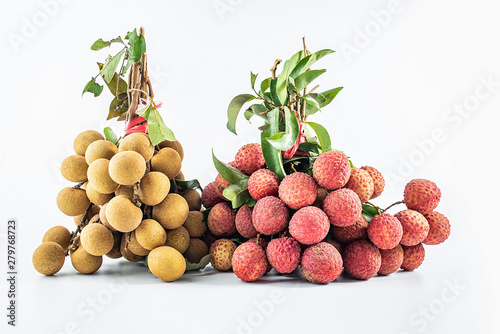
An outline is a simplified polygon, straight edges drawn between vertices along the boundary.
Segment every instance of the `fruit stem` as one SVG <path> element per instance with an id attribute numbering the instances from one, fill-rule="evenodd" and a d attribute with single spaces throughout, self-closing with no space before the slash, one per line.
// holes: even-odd
<path id="1" fill-rule="evenodd" d="M 133 198 L 133 202 L 136 206 L 140 206 L 139 198 L 138 194 L 139 182 L 136 182 L 133 186 L 134 194 Z"/>
<path id="2" fill-rule="evenodd" d="M 86 180 L 84 181 L 83 181 L 77 184 L 72 188 L 74 189 L 81 189 L 81 186 L 87 182 Z"/>
<path id="3" fill-rule="evenodd" d="M 370 205 L 377 210 L 378 214 L 382 213 L 385 211 L 376 205 L 370 202 L 365 202 L 369 205 Z"/>
<path id="4" fill-rule="evenodd" d="M 273 66 L 272 66 L 270 70 L 272 74 L 272 79 L 276 79 L 276 72 L 277 66 L 283 61 L 280 59 L 276 59 Z"/>
<path id="5" fill-rule="evenodd" d="M 396 205 L 403 204 L 404 204 L 404 201 L 398 201 L 392 204 L 386 208 L 382 210 L 384 212 L 391 208 L 392 207 Z"/>

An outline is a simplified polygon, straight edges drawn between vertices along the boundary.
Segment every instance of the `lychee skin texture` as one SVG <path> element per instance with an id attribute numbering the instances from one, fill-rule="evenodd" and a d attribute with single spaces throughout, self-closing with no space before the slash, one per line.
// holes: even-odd
<path id="1" fill-rule="evenodd" d="M 385 187 L 385 181 L 382 175 L 378 170 L 373 167 L 369 166 L 364 166 L 360 169 L 364 170 L 369 173 L 373 181 L 374 186 L 374 190 L 372 195 L 370 199 L 373 199 L 379 197 L 382 193 Z"/>
<path id="2" fill-rule="evenodd" d="M 239 149 L 236 155 L 235 160 L 238 169 L 244 173 L 250 175 L 259 169 L 264 168 L 265 166 L 265 162 L 260 144 L 254 143 L 245 145 Z"/>
<path id="3" fill-rule="evenodd" d="M 272 239 L 269 243 L 266 250 L 267 259 L 273 268 L 280 273 L 290 273 L 296 269 L 299 264 L 301 255 L 301 249 L 299 243 L 294 239 L 290 237 L 281 237 L 283 238 Z"/>
<path id="4" fill-rule="evenodd" d="M 397 271 L 401 266 L 403 262 L 404 254 L 403 250 L 401 245 L 397 245 L 397 246 L 391 249 L 385 250 L 379 250 L 381 255 L 381 266 L 378 272 L 379 275 L 388 275 L 393 273 Z"/>
<path id="5" fill-rule="evenodd" d="M 210 208 L 214 206 L 218 203 L 223 202 L 225 199 L 220 196 L 217 191 L 217 186 L 215 181 L 213 182 L 208 184 L 203 190 L 201 198 L 202 203 L 205 208 Z"/>
<path id="6" fill-rule="evenodd" d="M 328 233 L 330 225 L 327 215 L 319 208 L 313 206 L 310 206 L 299 209 L 291 218 L 289 225 L 289 232 L 296 240 L 303 244 L 308 245 L 316 244 L 324 239 Z"/>
<path id="7" fill-rule="evenodd" d="M 342 255 L 343 249 L 342 245 L 339 241 L 332 239 L 325 239 L 324 242 L 328 243 L 335 247 L 340 254 Z"/>
<path id="8" fill-rule="evenodd" d="M 304 173 L 297 172 L 286 176 L 282 181 L 279 187 L 279 198 L 290 208 L 296 210 L 311 205 L 315 202 L 317 194 L 317 185 L 312 177 Z"/>
<path id="9" fill-rule="evenodd" d="M 407 246 L 413 246 L 418 244 L 422 242 L 427 236 L 429 232 L 429 224 L 425 217 L 417 211 L 411 210 L 404 210 L 394 215 L 400 222 L 403 228 L 403 235 L 400 244 Z"/>
<path id="10" fill-rule="evenodd" d="M 381 249 L 391 249 L 397 246 L 401 240 L 403 233 L 403 229 L 401 223 L 394 216 L 384 213 L 374 216 L 368 225 L 367 231 L 370 241 L 377 247 Z"/>
<path id="11" fill-rule="evenodd" d="M 217 236 L 228 236 L 236 232 L 235 219 L 235 214 L 233 210 L 229 204 L 224 202 L 216 204 L 211 210 L 208 215 L 208 219 L 207 225 L 210 231 L 213 234 Z"/>
<path id="12" fill-rule="evenodd" d="M 214 268 L 219 271 L 227 271 L 231 270 L 232 266 L 232 258 L 233 254 L 236 249 L 236 246 L 234 242 L 228 239 L 223 238 L 215 241 L 211 246 L 209 251 L 211 256 L 210 262 Z"/>
<path id="13" fill-rule="evenodd" d="M 335 239 L 344 244 L 347 244 L 355 240 L 363 239 L 367 239 L 367 231 L 368 223 L 365 217 L 361 214 L 354 224 L 344 227 L 332 226 L 330 228 Z"/>
<path id="14" fill-rule="evenodd" d="M 307 280 L 313 283 L 325 284 L 334 281 L 341 274 L 343 263 L 342 257 L 336 248 L 330 244 L 325 242 L 321 242 L 312 246 L 311 246 L 304 251 L 301 261 L 300 268 L 302 273 Z"/>
<path id="15" fill-rule="evenodd" d="M 423 263 L 425 256 L 425 250 L 422 244 L 419 244 L 414 246 L 402 246 L 404 254 L 403 264 L 402 262 L 401 269 L 408 271 L 412 271 L 416 269 Z"/>
<path id="16" fill-rule="evenodd" d="M 425 216 L 429 224 L 430 228 L 428 235 L 423 243 L 427 245 L 436 245 L 441 243 L 445 241 L 449 237 L 451 228 L 449 220 L 444 215 L 438 212 L 434 211 Z"/>
<path id="17" fill-rule="evenodd" d="M 265 274 L 268 264 L 265 253 L 262 247 L 251 241 L 247 241 L 236 248 L 232 258 L 232 264 L 233 270 L 237 277 L 244 281 L 248 282 L 255 281 Z"/>
<path id="18" fill-rule="evenodd" d="M 405 187 L 404 194 L 404 202 L 408 208 L 419 212 L 425 216 L 436 208 L 439 203 L 441 196 L 441 191 L 434 182 L 428 180 L 422 179 L 414 179 L 408 183 Z"/>
<path id="19" fill-rule="evenodd" d="M 256 200 L 260 199 L 267 196 L 277 196 L 279 187 L 279 179 L 277 175 L 271 171 L 267 169 L 259 169 L 251 175 L 248 181 L 248 189 L 250 196 Z"/>
<path id="20" fill-rule="evenodd" d="M 249 239 L 255 237 L 258 233 L 253 224 L 252 217 L 252 209 L 245 204 L 239 208 L 236 214 L 235 221 L 237 231 L 245 238 Z"/>
<path id="21" fill-rule="evenodd" d="M 279 198 L 272 196 L 267 196 L 257 201 L 257 203 L 254 207 L 252 214 L 252 218 L 255 229 L 260 233 L 267 235 L 275 234 L 283 230 L 288 226 L 289 220 L 289 211 L 285 204 Z"/>
<path id="22" fill-rule="evenodd" d="M 221 174 L 219 173 L 216 178 L 215 180 L 216 186 L 216 190 L 219 196 L 223 198 L 224 198 L 223 193 L 223 192 L 230 184 L 230 182 L 229 182 L 223 178 Z M 227 165 L 232 167 L 237 168 L 237 165 L 235 161 L 231 161 L 233 162 L 229 162 Z"/>
<path id="23" fill-rule="evenodd" d="M 362 207 L 361 202 L 357 194 L 352 190 L 343 188 L 332 192 L 328 194 L 323 203 L 323 210 L 327 215 L 331 224 L 340 227 L 345 227 L 354 224 L 357 220 L 362 211 Z"/>
<path id="24" fill-rule="evenodd" d="M 370 199 L 373 194 L 374 188 L 373 180 L 368 172 L 358 168 L 351 168 L 351 175 L 348 182 L 344 187 L 353 190 L 359 197 L 361 202 L 364 203 Z"/>
<path id="25" fill-rule="evenodd" d="M 363 279 L 368 279 L 376 275 L 381 266 L 381 255 L 379 249 L 367 240 L 357 240 L 352 242 L 344 249 L 343 254 L 344 267 L 347 273 L 354 278 Z"/>
<path id="26" fill-rule="evenodd" d="M 269 243 L 266 239 L 260 238 L 259 237 L 258 244 L 257 243 L 257 238 L 256 237 L 249 239 L 248 242 L 252 242 L 258 245 L 262 248 L 265 253 L 267 252 L 268 243 Z M 269 262 L 268 260 L 267 264 L 266 273 L 270 272 L 273 268 Z M 267 258 L 266 259 L 267 261 Z"/>
<path id="27" fill-rule="evenodd" d="M 351 167 L 348 158 L 344 153 L 337 151 L 329 151 L 321 154 L 315 161 L 313 167 L 313 176 L 319 186 L 328 190 L 333 190 L 341 188 L 348 182 L 351 172 Z"/>

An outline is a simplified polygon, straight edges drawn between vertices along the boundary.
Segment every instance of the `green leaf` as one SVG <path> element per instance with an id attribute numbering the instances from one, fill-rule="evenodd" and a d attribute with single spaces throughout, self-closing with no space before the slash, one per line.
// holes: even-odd
<path id="1" fill-rule="evenodd" d="M 123 79 L 121 77 L 118 73 L 114 72 L 112 80 L 109 81 L 111 82 L 106 82 L 106 84 L 111 93 L 115 96 L 117 95 L 117 83 L 118 85 L 118 95 L 122 94 L 127 92 L 128 86 L 127 82 Z M 104 64 L 97 62 L 100 72 L 103 68 Z"/>
<path id="2" fill-rule="evenodd" d="M 300 145 L 298 149 L 299 150 L 303 152 L 307 152 L 315 154 L 320 154 L 319 145 L 314 143 L 307 142 L 300 144 Z"/>
<path id="3" fill-rule="evenodd" d="M 95 82 L 96 78 L 94 77 L 86 84 L 83 90 L 82 95 L 86 93 L 87 92 L 93 93 L 95 97 L 99 96 L 102 92 L 103 90 L 103 86 Z"/>
<path id="4" fill-rule="evenodd" d="M 146 52 L 146 43 L 145 39 L 143 35 L 138 35 L 136 29 L 132 30 L 134 31 L 128 33 L 126 37 L 127 40 L 128 38 L 128 43 L 130 47 L 128 51 L 129 57 L 129 62 L 133 63 L 139 61 L 141 58 L 142 54 Z"/>
<path id="5" fill-rule="evenodd" d="M 248 191 L 248 179 L 244 179 L 237 182 L 228 186 L 223 192 L 223 196 L 227 199 L 231 201 L 233 209 L 235 209 L 246 203 L 250 197 Z"/>
<path id="6" fill-rule="evenodd" d="M 237 169 L 226 164 L 217 159 L 212 150 L 212 158 L 215 166 L 217 170 L 225 180 L 232 184 L 236 184 L 240 181 L 248 179 L 248 176 L 243 173 Z"/>
<path id="7" fill-rule="evenodd" d="M 257 202 L 254 198 L 250 197 L 247 201 L 246 203 L 248 207 L 252 207 L 255 206 Z"/>
<path id="8" fill-rule="evenodd" d="M 373 217 L 379 214 L 378 210 L 376 208 L 371 205 L 367 204 L 362 204 L 362 214 L 364 215 L 368 222 L 370 222 Z"/>
<path id="9" fill-rule="evenodd" d="M 272 78 L 270 77 L 268 78 L 267 78 L 261 82 L 260 89 L 259 93 L 262 95 L 270 88 L 270 83 Z"/>
<path id="10" fill-rule="evenodd" d="M 124 47 L 119 53 L 114 56 L 109 56 L 106 60 L 100 73 L 104 79 L 106 83 L 108 83 L 112 80 L 120 62 L 121 58 L 123 55 L 126 49 Z"/>
<path id="11" fill-rule="evenodd" d="M 265 131 L 261 133 L 261 146 L 263 154 L 266 164 L 267 168 L 276 174 L 281 181 L 286 175 L 283 166 L 283 161 L 281 151 L 275 148 L 268 142 L 267 137 L 271 137 L 279 132 L 279 109 L 275 108 L 268 113 L 269 123 L 269 128 Z"/>
<path id="12" fill-rule="evenodd" d="M 331 140 L 327 130 L 321 125 L 317 123 L 311 122 L 306 122 L 313 130 L 315 132 L 322 150 L 323 152 L 330 151 L 331 149 Z"/>
<path id="13" fill-rule="evenodd" d="M 270 84 L 270 94 L 271 100 L 275 105 L 280 106 L 282 105 L 279 98 L 277 94 L 277 79 L 271 79 Z"/>
<path id="14" fill-rule="evenodd" d="M 249 194 L 248 189 L 245 189 L 239 193 L 231 200 L 233 209 L 236 209 L 247 203 L 247 202 L 251 197 Z"/>
<path id="15" fill-rule="evenodd" d="M 302 70 L 302 73 L 306 71 L 309 68 L 315 63 L 319 60 L 325 56 L 334 52 L 336 52 L 330 49 L 324 49 L 313 53 L 310 58 L 308 62 L 304 67 Z"/>
<path id="16" fill-rule="evenodd" d="M 295 78 L 295 86 L 298 91 L 300 91 L 306 87 L 309 84 L 326 71 L 327 70 L 324 69 L 320 70 L 312 70 L 305 72 L 301 74 Z"/>
<path id="17" fill-rule="evenodd" d="M 227 125 L 229 130 L 233 133 L 236 134 L 236 121 L 239 113 L 243 105 L 248 102 L 255 99 L 255 96 L 254 96 L 250 94 L 242 94 L 233 98 L 228 107 L 227 113 L 228 121 Z"/>
<path id="18" fill-rule="evenodd" d="M 320 110 L 320 106 L 318 102 L 313 98 L 307 95 L 304 98 L 306 103 L 305 114 L 307 115 L 311 115 L 315 113 Z"/>
<path id="19" fill-rule="evenodd" d="M 336 96 L 343 88 L 344 87 L 336 87 L 338 88 L 331 89 L 321 93 L 316 93 L 306 94 L 308 95 L 318 102 L 320 108 L 324 108 L 326 106 L 331 103 Z"/>
<path id="20" fill-rule="evenodd" d="M 113 99 L 110 105 L 107 120 L 109 120 L 113 118 L 118 117 L 127 112 L 128 108 L 128 102 L 126 93 L 122 93 Z"/>
<path id="21" fill-rule="evenodd" d="M 247 120 L 250 120 L 254 115 L 262 118 L 267 119 L 266 115 L 264 114 L 268 109 L 262 104 L 255 104 L 251 106 L 245 111 L 244 115 Z"/>
<path id="22" fill-rule="evenodd" d="M 255 74 L 251 72 L 251 86 L 253 90 L 255 86 L 256 77 L 257 79 L 258 74 Z"/>
<path id="23" fill-rule="evenodd" d="M 105 136 L 105 139 L 115 144 L 117 143 L 118 139 L 116 135 L 110 127 L 105 127 L 103 131 Z"/>
<path id="24" fill-rule="evenodd" d="M 197 189 L 202 190 L 202 188 L 198 180 L 197 179 L 185 181 L 174 179 L 174 181 L 179 189 L 182 191 L 189 189 Z"/>
<path id="25" fill-rule="evenodd" d="M 294 80 L 302 71 L 302 70 L 304 67 L 308 62 L 311 57 L 312 56 L 306 56 L 299 61 L 292 71 L 291 70 L 290 77 L 292 77 Z"/>
<path id="26" fill-rule="evenodd" d="M 284 107 L 285 118 L 286 130 L 285 132 L 280 132 L 270 137 L 266 138 L 271 145 L 278 150 L 283 151 L 287 150 L 293 146 L 296 142 L 300 132 L 298 119 L 294 113 L 290 111 L 288 107 Z"/>
<path id="27" fill-rule="evenodd" d="M 288 81 L 290 74 L 296 66 L 300 61 L 304 55 L 304 52 L 301 50 L 293 55 L 293 56 L 284 63 L 283 68 L 281 72 L 277 78 L 276 89 L 277 94 L 280 104 L 278 105 L 285 105 L 287 101 L 288 91 Z"/>
<path id="28" fill-rule="evenodd" d="M 176 141 L 175 137 L 172 131 L 165 124 L 159 112 L 153 107 L 148 114 L 146 119 L 148 122 L 148 126 L 147 126 L 149 134 L 151 141 L 154 146 L 158 145 L 161 142 L 166 140 L 171 141 Z"/>
<path id="29" fill-rule="evenodd" d="M 186 263 L 186 271 L 191 271 L 203 269 L 207 266 L 210 261 L 212 255 L 208 254 L 202 258 L 199 263 L 192 263 L 185 259 Z"/>
<path id="30" fill-rule="evenodd" d="M 120 36 L 117 37 L 109 41 L 105 41 L 101 38 L 94 42 L 92 46 L 91 45 L 91 50 L 97 51 L 109 46 L 113 43 L 118 43 L 125 44 Z"/>

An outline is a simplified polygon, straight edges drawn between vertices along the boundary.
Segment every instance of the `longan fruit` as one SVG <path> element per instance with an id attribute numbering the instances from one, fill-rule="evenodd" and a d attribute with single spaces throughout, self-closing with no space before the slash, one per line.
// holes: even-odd
<path id="1" fill-rule="evenodd" d="M 122 139 L 119 145 L 119 152 L 128 151 L 134 151 L 142 155 L 146 162 L 150 160 L 154 153 L 154 147 L 152 144 L 148 135 L 144 133 L 131 133 Z"/>
<path id="2" fill-rule="evenodd" d="M 106 217 L 106 211 L 107 203 L 103 205 L 99 213 L 99 218 L 102 224 L 107 227 L 110 231 L 114 232 L 118 232 L 117 231 L 108 221 Z"/>
<path id="3" fill-rule="evenodd" d="M 138 195 L 141 202 L 145 204 L 150 206 L 154 206 L 158 204 L 163 201 L 168 194 L 170 190 L 170 182 L 167 176 L 160 172 L 149 172 L 144 175 L 140 182 L 139 186 Z"/>
<path id="4" fill-rule="evenodd" d="M 199 211 L 190 211 L 186 220 L 183 225 L 183 226 L 188 232 L 191 238 L 197 238 L 202 237 L 206 230 L 206 225 L 203 221 L 203 214 Z"/>
<path id="5" fill-rule="evenodd" d="M 190 242 L 188 249 L 184 252 L 184 256 L 189 262 L 194 263 L 199 263 L 203 257 L 209 254 L 209 250 L 207 244 L 203 241 L 200 239 L 196 238 L 192 238 L 191 237 Z"/>
<path id="6" fill-rule="evenodd" d="M 122 195 L 121 196 L 117 196 L 110 200 L 106 206 L 105 214 L 107 221 L 112 227 L 118 231 L 126 233 L 126 232 L 130 232 L 136 229 L 142 221 L 143 213 L 141 209 L 132 203 L 129 199 Z"/>
<path id="7" fill-rule="evenodd" d="M 114 239 L 112 234 L 110 230 L 101 224 L 95 223 L 90 223 L 82 229 L 80 236 L 80 245 L 90 254 L 95 256 L 99 256 L 107 254 L 112 248 L 114 243 Z M 98 214 L 96 217 L 99 218 Z"/>
<path id="8" fill-rule="evenodd" d="M 83 156 L 85 156 L 86 151 L 89 145 L 93 142 L 98 140 L 102 140 L 104 139 L 103 135 L 96 131 L 92 130 L 88 130 L 81 133 L 75 138 L 74 145 L 74 149 L 76 154 Z"/>
<path id="9" fill-rule="evenodd" d="M 144 249 L 151 250 L 159 246 L 165 245 L 167 238 L 167 234 L 164 228 L 156 221 L 152 219 L 144 219 L 141 223 L 134 232 L 135 232 L 135 237 L 137 241 Z"/>
<path id="10" fill-rule="evenodd" d="M 56 273 L 61 269 L 64 264 L 65 258 L 65 252 L 63 248 L 58 243 L 52 242 L 47 242 L 40 244 L 36 249 L 33 254 L 32 261 L 34 268 L 40 273 L 47 276 L 52 275 Z"/>
<path id="11" fill-rule="evenodd" d="M 173 179 L 174 177 L 178 175 L 181 169 L 181 158 L 179 154 L 174 149 L 166 147 L 162 149 L 154 155 L 151 159 L 151 171 L 158 171 L 164 173 L 169 179 Z"/>
<path id="12" fill-rule="evenodd" d="M 96 215 L 95 215 L 91 218 L 86 226 L 90 224 L 98 223 L 100 219 L 99 216 L 99 214 L 98 214 Z"/>
<path id="13" fill-rule="evenodd" d="M 70 232 L 66 227 L 62 226 L 56 226 L 51 228 L 44 234 L 44 235 L 42 239 L 42 243 L 53 242 L 54 242 L 58 244 L 65 250 L 68 248 L 71 237 L 71 233 Z"/>
<path id="14" fill-rule="evenodd" d="M 192 211 L 199 211 L 201 208 L 201 197 L 199 193 L 194 189 L 186 189 L 186 190 L 181 193 L 181 194 L 186 200 L 189 206 L 189 210 Z"/>
<path id="15" fill-rule="evenodd" d="M 134 254 L 135 254 L 139 256 L 146 256 L 149 252 L 150 251 L 146 249 L 141 246 L 138 242 L 135 236 L 135 231 L 131 231 L 133 232 L 129 232 L 130 236 L 129 242 L 128 245 L 128 249 Z"/>
<path id="16" fill-rule="evenodd" d="M 188 215 L 189 211 L 189 207 L 185 199 L 181 196 L 175 193 L 171 193 L 160 203 L 153 207 L 153 219 L 157 220 L 165 229 L 174 229 L 183 225 Z"/>
<path id="17" fill-rule="evenodd" d="M 72 155 L 65 158 L 62 162 L 60 168 L 62 176 L 66 179 L 72 182 L 81 182 L 87 180 L 87 173 L 88 165 L 84 157 L 80 155 Z"/>
<path id="18" fill-rule="evenodd" d="M 70 257 L 73 267 L 79 272 L 83 274 L 91 274 L 97 271 L 101 267 L 103 260 L 103 256 L 95 256 L 88 253 L 84 248 L 85 247 L 80 246 L 74 251 L 70 253 Z"/>
<path id="19" fill-rule="evenodd" d="M 137 262 L 143 259 L 144 257 L 145 256 L 140 256 L 133 253 L 129 250 L 128 246 L 130 242 L 130 233 L 124 233 L 122 237 L 121 242 L 120 251 L 123 257 L 127 260 L 131 262 Z"/>
<path id="20" fill-rule="evenodd" d="M 116 154 L 118 153 L 118 149 L 116 145 L 110 141 L 106 140 L 98 140 L 91 143 L 88 147 L 85 153 L 85 157 L 86 161 L 89 166 L 96 160 L 103 158 L 109 160 Z"/>
<path id="21" fill-rule="evenodd" d="M 180 278 L 184 273 L 186 268 L 186 263 L 184 258 L 180 252 L 175 249 L 171 247 L 166 246 L 162 246 L 154 249 L 149 253 L 148 260 L 148 267 L 151 273 L 162 280 L 167 282 L 171 282 L 176 280 Z"/>
<path id="22" fill-rule="evenodd" d="M 158 144 L 158 146 L 162 149 L 168 147 L 174 149 L 180 156 L 182 161 L 184 157 L 184 153 L 183 148 L 180 142 L 178 141 L 170 141 L 166 140 Z"/>
<path id="23" fill-rule="evenodd" d="M 177 180 L 181 181 L 185 181 L 185 177 L 182 171 L 180 171 L 177 176 L 176 175 L 174 179 Z"/>
<path id="24" fill-rule="evenodd" d="M 113 156 L 109 162 L 109 174 L 112 179 L 117 183 L 121 185 L 132 185 L 140 181 L 144 174 L 146 170 L 146 163 L 142 155 L 134 151 L 124 151 Z"/>
<path id="25" fill-rule="evenodd" d="M 87 218 L 89 219 L 94 216 L 98 214 L 100 214 L 99 213 L 101 209 L 98 205 L 92 205 L 88 213 Z M 78 226 L 80 224 L 81 220 L 85 214 L 84 212 L 83 214 L 76 216 L 73 217 L 75 224 L 76 225 Z M 91 198 L 88 196 L 89 194 L 87 193 L 87 196 L 90 200 L 93 203 Z"/>
<path id="26" fill-rule="evenodd" d="M 124 185 L 120 185 L 115 192 L 115 194 L 116 196 L 123 195 L 125 196 L 132 201 L 134 198 L 134 187 L 133 185 L 129 186 Z"/>
<path id="27" fill-rule="evenodd" d="M 188 231 L 183 227 L 181 226 L 177 228 L 169 231 L 167 231 L 167 239 L 165 245 L 165 246 L 169 246 L 174 248 L 180 252 L 180 253 L 184 253 L 187 249 L 189 247 L 190 241 L 190 237 Z"/>
<path id="28" fill-rule="evenodd" d="M 120 232 L 115 232 L 114 231 L 113 236 L 114 241 L 112 249 L 106 254 L 106 256 L 113 259 L 117 259 L 122 257 L 121 250 L 120 252 L 121 245 L 122 233 Z"/>
<path id="29" fill-rule="evenodd" d="M 57 205 L 61 212 L 69 216 L 76 216 L 85 213 L 90 204 L 90 202 L 86 194 L 85 190 L 81 189 L 77 189 L 69 187 L 65 187 L 59 192 L 57 196 Z"/>
<path id="30" fill-rule="evenodd" d="M 109 169 L 110 161 L 106 159 L 102 158 L 94 161 L 90 164 L 87 173 L 88 179 L 88 183 L 87 187 L 90 185 L 94 190 L 102 194 L 112 194 L 118 188 L 118 184 L 112 179 L 109 173 Z"/>
<path id="31" fill-rule="evenodd" d="M 108 202 L 114 197 L 114 193 L 107 194 L 103 194 L 95 190 L 93 186 L 91 184 L 87 184 L 86 187 L 86 193 L 88 198 L 95 206 L 102 205 L 103 205 Z"/>

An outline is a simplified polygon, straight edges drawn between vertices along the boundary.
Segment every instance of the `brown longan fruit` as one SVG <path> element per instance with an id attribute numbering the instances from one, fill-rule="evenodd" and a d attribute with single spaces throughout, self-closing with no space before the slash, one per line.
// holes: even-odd
<path id="1" fill-rule="evenodd" d="M 191 237 L 190 242 L 188 249 L 184 252 L 184 256 L 189 262 L 194 263 L 199 263 L 203 257 L 209 254 L 209 250 L 208 247 L 205 242 L 200 239 L 196 238 L 192 238 Z"/>
<path id="2" fill-rule="evenodd" d="M 164 173 L 169 179 L 173 179 L 174 177 L 178 175 L 181 169 L 181 158 L 179 154 L 174 149 L 166 147 L 162 149 L 153 156 L 151 160 L 151 171 L 158 171 Z"/>
<path id="3" fill-rule="evenodd" d="M 106 206 L 105 214 L 107 221 L 112 227 L 118 231 L 126 233 L 126 232 L 130 232 L 136 229 L 142 221 L 143 213 L 141 209 L 132 203 L 129 199 L 124 196 L 117 196 L 112 199 L 109 202 Z"/>
<path id="4" fill-rule="evenodd" d="M 189 211 L 189 207 L 185 199 L 181 196 L 177 194 L 171 193 L 160 203 L 153 207 L 153 219 L 157 220 L 165 229 L 174 229 L 183 225 L 188 215 Z"/>
<path id="5" fill-rule="evenodd" d="M 58 244 L 65 250 L 68 248 L 71 237 L 71 233 L 70 232 L 66 227 L 62 226 L 56 226 L 51 228 L 44 234 L 44 235 L 42 239 L 42 243 L 53 242 L 54 242 Z"/>
<path id="6" fill-rule="evenodd" d="M 106 254 L 106 256 L 113 259 L 117 259 L 122 257 L 121 250 L 120 252 L 121 245 L 122 233 L 120 232 L 115 232 L 114 231 L 113 236 L 114 241 L 112 249 Z"/>
<path id="7" fill-rule="evenodd" d="M 121 185 L 132 185 L 140 181 L 144 174 L 146 170 L 146 163 L 142 155 L 134 151 L 124 151 L 119 153 L 112 157 L 109 163 L 109 174 L 112 179 L 117 183 Z"/>
<path id="8" fill-rule="evenodd" d="M 183 191 L 181 195 L 185 198 L 189 206 L 189 210 L 192 211 L 199 211 L 201 208 L 201 197 L 199 193 L 194 189 L 185 189 L 187 190 Z"/>
<path id="9" fill-rule="evenodd" d="M 170 182 L 167 176 L 160 172 L 154 172 L 154 171 L 145 174 L 141 180 L 139 185 L 138 194 L 140 201 L 145 204 L 150 206 L 154 206 L 158 204 L 163 201 L 168 194 L 170 190 Z"/>
<path id="10" fill-rule="evenodd" d="M 130 233 L 126 233 L 122 235 L 120 251 L 123 257 L 127 260 L 131 262 L 137 262 L 143 259 L 144 257 L 145 256 L 140 256 L 133 253 L 129 250 L 128 246 L 130 242 Z"/>
<path id="11" fill-rule="evenodd" d="M 62 176 L 66 179 L 72 182 L 81 182 L 87 180 L 87 173 L 88 165 L 84 157 L 80 155 L 71 155 L 64 159 L 61 164 L 60 168 Z"/>
<path id="12" fill-rule="evenodd" d="M 154 153 L 154 147 L 152 144 L 148 135 L 144 133 L 131 133 L 122 139 L 119 145 L 119 152 L 128 151 L 134 151 L 142 155 L 146 162 L 150 160 Z"/>
<path id="13" fill-rule="evenodd" d="M 59 192 L 57 196 L 57 205 L 60 210 L 65 214 L 69 216 L 76 216 L 85 213 L 90 204 L 90 202 L 86 194 L 85 190 L 81 189 L 77 189 L 69 187 L 65 187 Z"/>
<path id="14" fill-rule="evenodd" d="M 177 180 L 181 181 L 185 181 L 185 177 L 182 171 L 181 170 L 177 176 L 176 175 L 174 179 Z"/>
<path id="15" fill-rule="evenodd" d="M 70 257 L 73 267 L 79 272 L 83 274 L 91 274 L 97 271 L 101 267 L 103 260 L 103 256 L 95 256 L 88 253 L 84 248 L 80 246 L 74 251 L 70 253 Z"/>
<path id="16" fill-rule="evenodd" d="M 112 179 L 109 173 L 109 169 L 110 161 L 106 159 L 102 158 L 94 161 L 90 164 L 87 173 L 88 179 L 88 183 L 87 187 L 90 185 L 94 190 L 102 194 L 112 194 L 118 188 L 118 184 Z"/>
<path id="17" fill-rule="evenodd" d="M 183 225 L 183 226 L 188 232 L 191 238 L 197 238 L 202 237 L 206 230 L 206 225 L 203 221 L 203 214 L 199 211 L 190 211 L 186 220 Z"/>
<path id="18" fill-rule="evenodd" d="M 154 249 L 149 253 L 148 260 L 148 267 L 152 274 L 164 281 L 169 282 L 175 281 L 181 277 L 184 273 L 186 269 L 186 263 L 184 258 L 180 252 L 175 249 L 171 247 L 166 246 L 162 246 Z"/>
<path id="19" fill-rule="evenodd" d="M 106 217 L 106 211 L 107 203 L 103 205 L 99 213 L 99 218 L 102 224 L 107 227 L 110 231 L 115 232 L 117 232 L 117 230 L 112 226 L 109 223 Z"/>
<path id="20" fill-rule="evenodd" d="M 138 242 L 135 236 L 135 231 L 133 231 L 129 233 L 130 235 L 129 243 L 128 244 L 128 248 L 132 253 L 137 255 L 140 256 L 146 256 L 149 252 L 150 251 L 146 249 L 141 246 Z"/>
<path id="21" fill-rule="evenodd" d="M 97 205 L 92 205 L 88 213 L 87 218 L 88 219 L 89 219 L 100 213 L 101 208 Z M 83 214 L 76 216 L 73 217 L 75 224 L 76 225 L 78 226 L 80 224 L 81 220 L 85 214 L 84 212 Z M 93 203 L 89 196 L 88 197 L 88 193 L 87 192 L 87 196 L 90 200 Z"/>
<path id="22" fill-rule="evenodd" d="M 96 131 L 92 130 L 88 130 L 81 133 L 75 138 L 74 145 L 74 149 L 76 154 L 84 156 L 89 145 L 93 142 L 98 140 L 102 140 L 104 139 L 103 135 Z"/>
<path id="23" fill-rule="evenodd" d="M 32 261 L 34 268 L 40 273 L 44 275 L 52 275 L 56 273 L 61 269 L 64 264 L 65 258 L 65 252 L 63 248 L 57 243 L 53 242 L 46 242 L 37 247 L 33 254 Z"/>
<path id="24" fill-rule="evenodd" d="M 105 159 L 110 160 L 114 155 L 118 153 L 118 149 L 116 145 L 110 141 L 106 140 L 98 140 L 91 143 L 88 147 L 86 151 L 85 156 L 86 161 L 89 166 L 96 160 L 104 158 Z"/>
<path id="25" fill-rule="evenodd" d="M 144 219 L 141 223 L 134 232 L 135 232 L 135 237 L 137 241 L 144 249 L 151 250 L 159 246 L 165 245 L 167 238 L 167 234 L 164 228 L 156 221 L 152 219 Z"/>
<path id="26" fill-rule="evenodd" d="M 107 254 L 112 248 L 114 243 L 114 239 L 112 234 L 110 230 L 101 224 L 95 223 L 90 223 L 82 229 L 80 236 L 80 245 L 90 254 L 95 256 L 99 256 Z M 96 215 L 97 219 L 100 216 Z"/>
<path id="27" fill-rule="evenodd" d="M 86 187 L 86 193 L 88 198 L 95 206 L 102 205 L 103 205 L 108 202 L 114 197 L 114 193 L 107 194 L 103 194 L 95 190 L 93 186 L 91 184 L 87 184 Z"/>
<path id="28" fill-rule="evenodd" d="M 187 249 L 189 247 L 190 241 L 190 237 L 188 231 L 183 227 L 181 226 L 177 228 L 167 232 L 167 239 L 165 245 L 165 246 L 169 246 L 174 248 L 180 252 L 180 253 L 184 253 Z"/>
<path id="29" fill-rule="evenodd" d="M 166 140 L 158 144 L 158 146 L 162 149 L 168 147 L 174 149 L 180 156 L 182 161 L 184 157 L 184 153 L 183 148 L 180 142 L 178 141 L 170 141 Z"/>
<path id="30" fill-rule="evenodd" d="M 129 186 L 124 185 L 120 185 L 115 192 L 115 194 L 116 196 L 123 195 L 125 196 L 132 201 L 134 198 L 134 187 L 133 185 Z"/>

